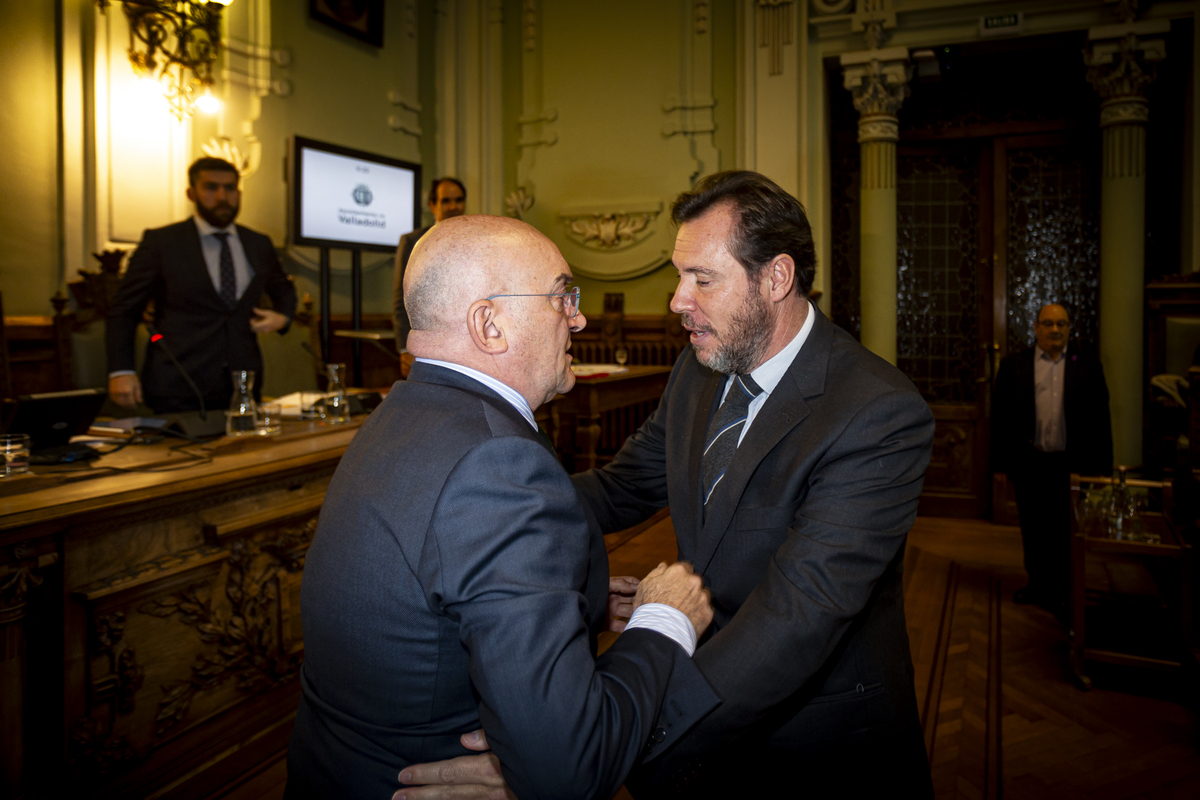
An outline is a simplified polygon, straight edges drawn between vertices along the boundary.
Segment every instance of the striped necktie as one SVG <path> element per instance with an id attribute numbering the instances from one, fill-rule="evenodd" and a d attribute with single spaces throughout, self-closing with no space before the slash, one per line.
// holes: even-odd
<path id="1" fill-rule="evenodd" d="M 702 459 L 702 484 L 704 492 L 705 505 L 723 476 L 736 448 L 747 417 L 749 404 L 763 391 L 749 375 L 737 375 L 716 415 L 710 424 L 706 438 L 706 444 Z"/>
<path id="2" fill-rule="evenodd" d="M 228 240 L 229 232 L 216 232 L 212 234 L 220 240 L 221 246 L 219 257 L 219 282 L 220 286 L 219 293 L 221 298 L 230 309 L 236 304 L 238 299 L 236 277 L 230 246 Z"/>

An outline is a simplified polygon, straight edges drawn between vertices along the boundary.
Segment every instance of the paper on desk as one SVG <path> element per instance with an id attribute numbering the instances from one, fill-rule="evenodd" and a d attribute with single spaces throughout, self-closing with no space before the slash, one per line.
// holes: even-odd
<path id="1" fill-rule="evenodd" d="M 576 377 L 586 377 L 598 375 L 607 375 L 620 374 L 628 371 L 627 367 L 622 366 L 615 364 L 572 364 L 571 368 Z"/>
<path id="2" fill-rule="evenodd" d="M 301 414 L 301 406 L 302 398 L 306 411 L 311 411 L 313 405 L 316 401 L 327 398 L 329 394 L 316 391 L 306 391 L 302 392 L 294 392 L 275 399 L 269 402 L 280 404 L 281 410 L 281 417 L 299 418 Z"/>

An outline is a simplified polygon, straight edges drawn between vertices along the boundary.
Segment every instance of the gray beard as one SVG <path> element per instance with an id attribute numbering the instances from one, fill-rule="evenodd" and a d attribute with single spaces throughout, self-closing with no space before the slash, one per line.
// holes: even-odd
<path id="1" fill-rule="evenodd" d="M 757 293 L 751 291 L 742 306 L 730 321 L 729 330 L 719 338 L 719 347 L 710 355 L 703 354 L 699 348 L 692 346 L 701 364 L 717 372 L 725 374 L 748 374 L 761 363 L 768 347 L 772 331 L 767 304 Z"/>

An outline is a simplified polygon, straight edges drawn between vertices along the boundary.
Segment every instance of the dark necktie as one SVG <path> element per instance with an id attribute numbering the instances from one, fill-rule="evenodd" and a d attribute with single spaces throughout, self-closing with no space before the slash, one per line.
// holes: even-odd
<path id="1" fill-rule="evenodd" d="M 228 240 L 229 232 L 216 232 L 212 234 L 219 239 L 221 244 L 219 259 L 219 293 L 222 300 L 231 308 L 237 303 L 237 284 L 232 255 Z"/>
<path id="2" fill-rule="evenodd" d="M 706 444 L 702 459 L 702 484 L 704 492 L 705 505 L 722 478 L 738 444 L 739 438 L 745 424 L 750 403 L 762 390 L 749 375 L 736 375 L 715 417 L 710 424 L 706 438 Z"/>

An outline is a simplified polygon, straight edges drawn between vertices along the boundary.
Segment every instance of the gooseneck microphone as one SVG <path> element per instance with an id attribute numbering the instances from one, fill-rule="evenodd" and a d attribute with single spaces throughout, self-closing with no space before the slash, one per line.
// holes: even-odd
<path id="1" fill-rule="evenodd" d="M 153 325 L 147 323 L 146 327 L 150 335 L 150 342 L 159 345 L 193 391 L 199 403 L 199 419 L 202 421 L 206 420 L 206 411 L 203 396 L 198 387 L 191 377 L 178 361 L 166 342 L 162 334 L 158 332 Z"/>

